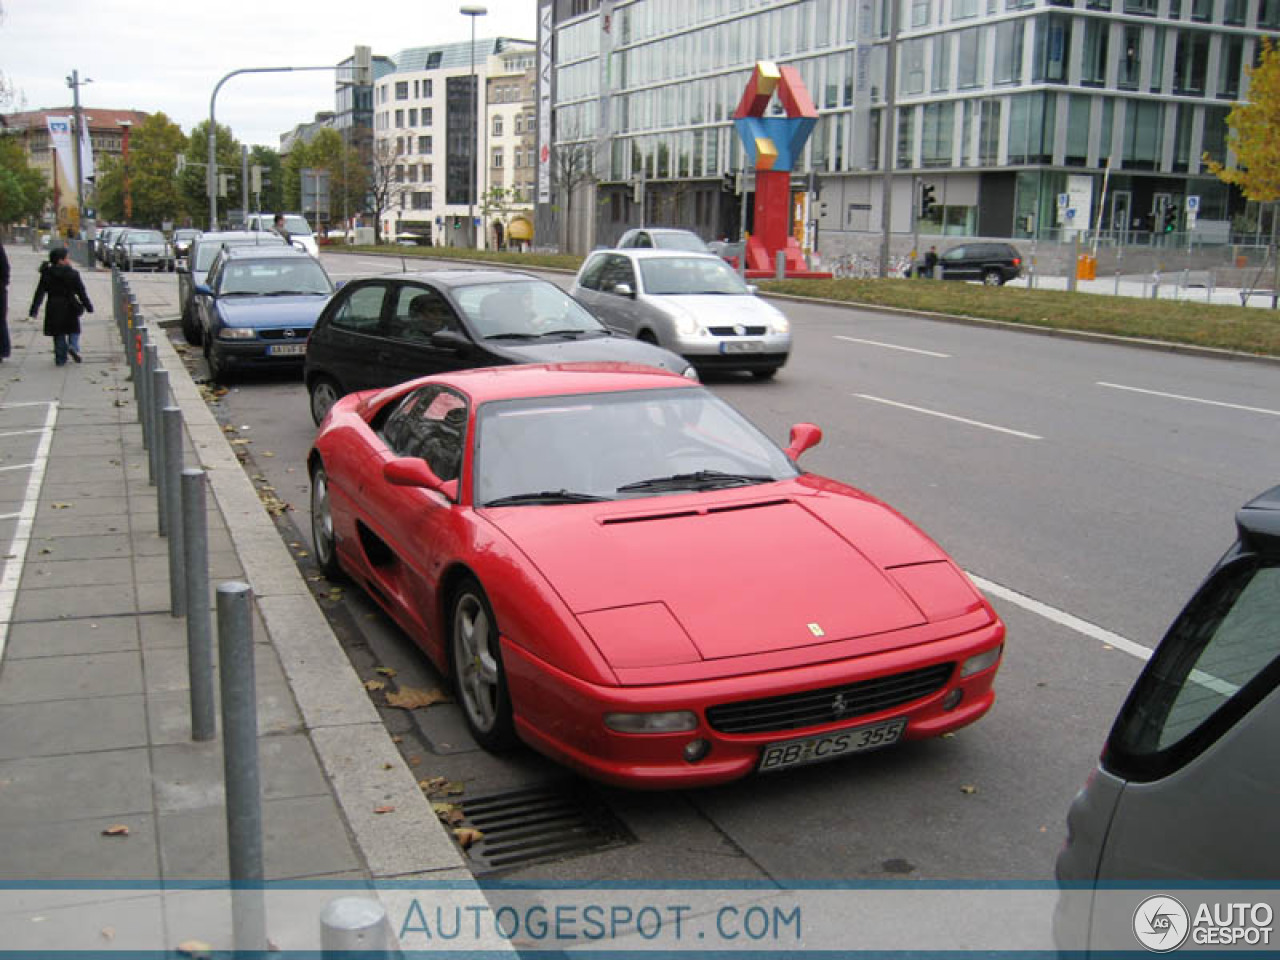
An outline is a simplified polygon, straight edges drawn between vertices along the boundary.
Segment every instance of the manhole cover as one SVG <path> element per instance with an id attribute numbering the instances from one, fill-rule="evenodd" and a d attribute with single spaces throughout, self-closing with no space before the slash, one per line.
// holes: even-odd
<path id="1" fill-rule="evenodd" d="M 631 833 L 597 797 L 580 783 L 558 783 L 471 798 L 460 804 L 466 824 L 482 832 L 484 837 L 466 852 L 477 872 L 483 873 L 565 858 L 635 842 Z"/>

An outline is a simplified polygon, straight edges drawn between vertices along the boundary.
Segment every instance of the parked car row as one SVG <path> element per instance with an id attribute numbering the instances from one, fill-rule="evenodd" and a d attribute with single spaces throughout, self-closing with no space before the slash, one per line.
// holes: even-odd
<path id="1" fill-rule="evenodd" d="M 126 271 L 144 269 L 172 272 L 175 268 L 175 255 L 172 247 L 162 232 L 158 230 L 123 227 L 108 227 L 100 231 L 94 255 L 104 266 L 113 267 Z"/>

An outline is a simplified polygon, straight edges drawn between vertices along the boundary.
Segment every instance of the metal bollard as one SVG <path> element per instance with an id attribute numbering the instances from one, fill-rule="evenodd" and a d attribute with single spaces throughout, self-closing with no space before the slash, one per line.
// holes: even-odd
<path id="1" fill-rule="evenodd" d="M 183 531 L 181 504 L 180 477 L 183 465 L 183 424 L 181 410 L 175 406 L 167 406 L 161 411 L 164 461 L 163 478 L 164 501 L 167 526 L 171 612 L 173 618 L 185 615 Z"/>
<path id="2" fill-rule="evenodd" d="M 780 250 L 776 252 L 775 261 L 775 280 L 782 280 L 785 278 L 786 264 L 786 254 L 785 250 Z"/>
<path id="3" fill-rule="evenodd" d="M 148 426 L 145 413 L 147 406 L 150 387 L 150 373 L 146 366 L 147 362 L 147 348 L 150 334 L 148 326 L 139 318 L 140 322 L 135 328 L 136 351 L 134 377 L 136 408 L 136 415 L 142 430 L 142 437 L 144 448 L 149 447 L 150 439 L 147 433 Z"/>
<path id="4" fill-rule="evenodd" d="M 389 947 L 389 942 L 386 910 L 380 902 L 367 898 L 347 896 L 332 899 L 321 912 L 321 957 L 325 960 L 337 960 L 351 951 L 359 951 L 359 957 L 384 956 Z"/>
<path id="5" fill-rule="evenodd" d="M 1119 296 L 1120 284 L 1121 271 L 1118 268 L 1115 273 L 1114 295 Z"/>
<path id="6" fill-rule="evenodd" d="M 196 741 L 208 741 L 216 736 L 213 657 L 208 590 L 209 578 L 205 472 L 198 469 L 182 470 L 181 482 L 183 563 L 187 636 L 192 737 Z"/>
<path id="7" fill-rule="evenodd" d="M 217 610 L 222 711 L 225 799 L 229 873 L 228 878 L 233 890 L 233 921 L 236 950 L 265 950 L 266 937 L 261 885 L 264 877 L 261 796 L 259 771 L 251 588 L 243 582 L 226 582 L 217 587 Z"/>
<path id="8" fill-rule="evenodd" d="M 1159 295 L 1160 276 L 1158 272 L 1152 274 L 1152 282 L 1151 293 L 1150 295 L 1152 299 L 1158 299 Z"/>
<path id="9" fill-rule="evenodd" d="M 151 370 L 148 403 L 146 414 L 151 442 L 149 449 L 149 484 L 159 487 L 162 470 L 163 440 L 161 434 L 160 410 L 169 404 L 169 372 L 159 367 L 155 344 L 147 347 L 150 360 Z M 162 536 L 166 526 L 162 517 L 160 528 Z"/>
<path id="10" fill-rule="evenodd" d="M 146 432 L 149 438 L 149 483 L 153 486 L 157 485 L 160 466 L 159 410 L 168 403 L 168 374 L 159 367 L 158 348 L 154 343 L 149 343 L 146 349 L 148 390 L 147 405 L 144 415 L 147 425 Z M 158 375 L 164 373 L 163 385 Z M 160 391 L 162 385 L 164 389 L 163 395 Z"/>

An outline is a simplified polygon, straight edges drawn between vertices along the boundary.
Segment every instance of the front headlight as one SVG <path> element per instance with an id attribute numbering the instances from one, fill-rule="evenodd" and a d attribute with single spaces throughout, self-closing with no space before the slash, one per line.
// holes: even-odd
<path id="1" fill-rule="evenodd" d="M 218 338 L 225 340 L 233 340 L 252 339 L 256 337 L 256 331 L 250 328 L 223 327 L 218 333 Z"/>
<path id="2" fill-rule="evenodd" d="M 783 334 L 790 332 L 790 324 L 788 319 L 784 316 L 779 315 L 770 323 L 774 333 Z"/>
<path id="3" fill-rule="evenodd" d="M 695 382 L 699 382 L 699 377 L 696 368 L 689 364 L 682 372 L 682 376 Z"/>
<path id="4" fill-rule="evenodd" d="M 692 731 L 697 728 L 697 716 L 691 711 L 671 711 L 654 713 L 607 713 L 604 718 L 605 725 L 613 731 L 636 734 L 657 734 Z"/>
<path id="5" fill-rule="evenodd" d="M 688 336 L 695 335 L 702 332 L 701 326 L 697 321 L 687 314 L 681 312 L 672 314 L 672 318 L 674 322 L 677 333 L 683 336 Z"/>
<path id="6" fill-rule="evenodd" d="M 960 677 L 965 678 L 990 668 L 999 661 L 1002 651 L 1003 645 L 1001 644 L 982 653 L 969 658 L 962 665 L 960 672 Z"/>

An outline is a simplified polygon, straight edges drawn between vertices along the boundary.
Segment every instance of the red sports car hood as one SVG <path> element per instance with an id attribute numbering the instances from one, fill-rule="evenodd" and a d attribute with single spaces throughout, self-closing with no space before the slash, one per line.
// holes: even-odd
<path id="1" fill-rule="evenodd" d="M 604 506 L 522 507 L 486 511 L 488 517 L 528 556 L 592 633 L 594 624 L 628 622 L 628 633 L 652 636 L 647 625 L 667 623 L 664 605 L 704 660 L 755 654 L 876 634 L 926 623 L 926 617 L 883 567 L 891 564 L 932 562 L 944 557 L 935 545 L 889 508 L 867 498 L 806 492 L 794 497 L 776 487 L 760 490 L 631 501 Z M 633 659 L 613 642 L 602 649 L 614 667 Z"/>

